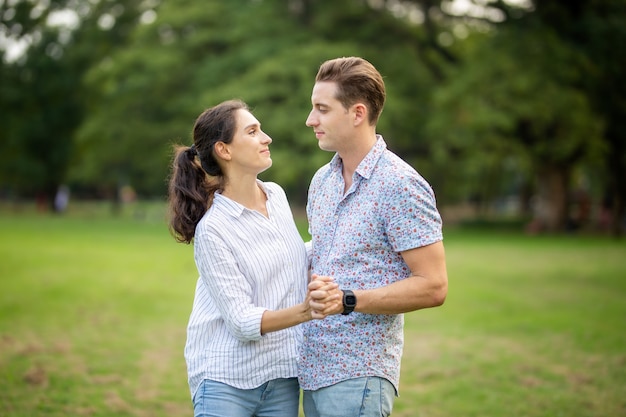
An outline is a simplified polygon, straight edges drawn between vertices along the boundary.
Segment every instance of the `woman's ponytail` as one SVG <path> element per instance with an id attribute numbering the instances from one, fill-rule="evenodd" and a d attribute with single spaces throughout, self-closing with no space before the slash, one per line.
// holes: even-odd
<path id="1" fill-rule="evenodd" d="M 248 110 L 247 104 L 240 100 L 228 100 L 202 112 L 196 120 L 193 130 L 193 139 L 194 145 L 190 147 L 175 145 L 171 169 L 171 177 L 169 181 L 169 225 L 170 231 L 177 241 L 183 243 L 191 243 L 195 234 L 195 228 L 212 203 L 215 192 L 223 190 L 225 179 L 221 167 L 214 154 L 214 145 L 218 142 L 231 143 L 235 134 L 237 121 L 235 114 L 239 109 Z"/>
<path id="2" fill-rule="evenodd" d="M 221 187 L 220 178 L 210 178 L 198 162 L 195 146 L 189 147 L 175 145 L 174 150 L 174 155 L 172 160 L 171 175 L 169 182 L 169 228 L 176 241 L 183 243 L 191 243 L 195 234 L 196 226 L 212 203 L 213 195 Z"/>

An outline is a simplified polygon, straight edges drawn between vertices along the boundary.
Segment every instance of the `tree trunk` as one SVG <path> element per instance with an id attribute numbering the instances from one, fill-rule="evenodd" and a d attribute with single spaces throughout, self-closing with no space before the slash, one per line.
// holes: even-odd
<path id="1" fill-rule="evenodd" d="M 568 218 L 568 197 L 570 173 L 566 168 L 555 166 L 543 166 L 537 173 L 537 196 L 535 204 L 535 221 L 538 222 L 540 230 L 551 232 L 562 232 L 566 230 Z"/>
<path id="2" fill-rule="evenodd" d="M 617 194 L 612 208 L 612 212 L 611 233 L 613 237 L 617 238 L 621 238 L 623 234 L 623 225 L 625 209 L 625 205 L 621 195 Z"/>

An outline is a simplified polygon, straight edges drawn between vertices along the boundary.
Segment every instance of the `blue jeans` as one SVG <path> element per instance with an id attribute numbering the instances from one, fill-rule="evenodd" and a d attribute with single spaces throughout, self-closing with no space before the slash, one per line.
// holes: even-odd
<path id="1" fill-rule="evenodd" d="M 364 377 L 340 382 L 336 384 L 313 391 L 304 390 L 303 399 L 303 409 L 306 417 L 386 417 L 391 414 L 396 392 L 394 387 L 387 379 L 376 377 Z"/>
<path id="2" fill-rule="evenodd" d="M 210 380 L 204 380 L 198 388 L 193 398 L 194 417 L 297 417 L 299 405 L 299 385 L 296 378 L 271 380 L 254 389 L 240 389 L 218 382 Z"/>

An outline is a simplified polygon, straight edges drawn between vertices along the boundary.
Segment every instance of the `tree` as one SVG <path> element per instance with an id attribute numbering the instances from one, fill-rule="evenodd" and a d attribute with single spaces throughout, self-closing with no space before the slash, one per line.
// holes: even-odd
<path id="1" fill-rule="evenodd" d="M 161 3 L 157 11 L 157 18 L 153 23 L 136 27 L 131 44 L 113 54 L 105 64 L 92 68 L 87 77 L 92 93 L 88 119 L 78 132 L 78 142 L 84 151 L 82 161 L 73 172 L 73 176 L 94 184 L 102 181 L 101 172 L 108 172 L 111 179 L 128 181 L 144 195 L 164 194 L 172 142 L 192 143 L 189 134 L 195 117 L 205 108 L 225 99 L 238 97 L 248 102 L 274 140 L 272 147 L 274 166 L 263 178 L 280 182 L 297 203 L 303 203 L 312 173 L 332 156 L 319 150 L 312 134 L 304 125 L 310 106 L 310 95 L 315 74 L 322 61 L 342 55 L 361 55 L 380 65 L 381 70 L 398 81 L 398 88 L 390 88 L 391 102 L 407 102 L 426 71 L 418 70 L 418 58 L 410 45 L 409 30 L 405 39 L 381 35 L 397 29 L 399 23 L 393 16 L 375 11 L 359 2 L 336 3 L 329 0 L 310 3 L 308 23 L 303 27 L 304 11 L 290 2 L 259 2 L 242 0 L 207 4 L 180 0 Z M 405 139 L 409 123 L 390 114 L 389 130 L 400 145 Z M 354 22 L 369 22 L 359 27 L 356 35 Z M 409 90 L 402 90 L 402 82 Z"/>
<path id="2" fill-rule="evenodd" d="M 626 36 L 623 22 L 626 17 L 626 3 L 616 0 L 536 1 L 523 8 L 513 7 L 502 1 L 485 2 L 474 1 L 470 2 L 480 13 L 451 16 L 451 2 L 413 1 L 425 10 L 436 3 L 447 19 L 479 28 L 488 14 L 484 7 L 499 11 L 481 27 L 491 34 L 483 40 L 463 42 L 463 47 L 471 46 L 484 51 L 461 58 L 443 85 L 443 91 L 436 94 L 438 105 L 452 104 L 457 99 L 463 103 L 467 113 L 454 112 L 455 119 L 435 114 L 430 126 L 433 132 L 444 136 L 452 131 L 460 138 L 486 136 L 485 129 L 497 137 L 506 132 L 507 136 L 535 156 L 535 163 L 530 166 L 542 181 L 536 181 L 540 193 L 549 201 L 546 222 L 550 230 L 565 228 L 571 174 L 573 170 L 585 169 L 589 172 L 600 172 L 606 199 L 612 201 L 613 217 L 612 231 L 616 235 L 620 235 L 625 214 L 626 186 L 620 179 L 626 177 L 626 152 L 622 133 L 626 111 L 625 88 L 619 77 L 626 71 L 626 58 L 623 46 Z M 507 105 L 506 96 L 519 101 L 519 88 L 525 83 L 547 99 L 540 100 L 538 95 L 534 106 L 524 115 L 515 109 L 518 105 Z M 471 143 L 480 151 L 502 152 L 502 160 L 509 164 L 510 158 L 503 155 L 517 155 L 514 149 L 499 149 L 487 137 Z M 467 146 L 458 146 L 460 141 L 448 135 L 437 154 L 444 158 L 468 150 Z M 506 68 L 506 62 L 512 60 L 518 64 Z M 516 166 L 528 166 L 525 161 L 517 161 Z M 449 129 L 446 123 L 463 129 Z M 533 66 L 541 69 L 532 76 Z M 527 98 L 521 101 L 529 104 L 533 102 Z M 472 121 L 462 117 L 472 115 Z M 552 145 L 544 143 L 550 137 Z"/>
<path id="3" fill-rule="evenodd" d="M 3 111 L 1 117 L 7 122 L 1 134 L 0 183 L 18 197 L 37 195 L 41 202 L 51 202 L 60 184 L 64 183 L 74 149 L 73 137 L 76 129 L 83 120 L 85 99 L 81 83 L 83 74 L 90 65 L 109 52 L 113 44 L 122 42 L 128 31 L 124 26 L 132 25 L 138 14 L 133 1 L 119 2 L 80 2 L 56 1 L 44 3 L 24 1 L 2 2 L 0 14 L 3 18 L 0 28 L 5 37 L 15 42 L 24 41 L 28 46 L 22 56 L 11 62 L 4 59 L 2 67 L 3 85 L 0 95 Z M 102 30 L 107 17 L 120 23 L 115 31 Z M 52 25 L 52 17 L 62 12 L 66 15 L 65 23 Z"/>
<path id="4" fill-rule="evenodd" d="M 604 159 L 593 168 L 602 173 L 604 193 L 603 199 L 608 200 L 612 211 L 611 233 L 615 236 L 621 236 L 624 231 L 624 220 L 626 216 L 626 184 L 623 180 L 626 176 L 626 141 L 623 133 L 626 128 L 626 84 L 621 81 L 626 70 L 626 51 L 623 46 L 626 42 L 626 3 L 619 0 L 578 0 L 574 2 L 560 0 L 552 2 L 537 2 L 536 19 L 543 25 L 555 28 L 562 40 L 586 56 L 589 64 L 579 82 L 594 110 L 605 124 L 604 137 L 608 148 Z"/>
<path id="5" fill-rule="evenodd" d="M 0 172 L 1 184 L 18 184 L 20 178 L 34 177 L 15 189 L 38 183 L 44 171 L 55 182 L 70 180 L 73 186 L 115 198 L 120 185 L 130 184 L 144 197 L 164 195 L 172 142 L 191 143 L 190 132 L 195 117 L 205 108 L 227 98 L 238 97 L 247 100 L 273 139 L 274 166 L 263 177 L 283 184 L 296 203 L 302 203 L 313 171 L 332 156 L 319 150 L 304 121 L 310 108 L 310 92 L 318 65 L 327 58 L 357 54 L 373 62 L 387 79 L 388 99 L 379 127 L 390 147 L 415 166 L 433 184 L 443 204 L 473 197 L 485 200 L 547 182 L 531 181 L 533 172 L 559 186 L 548 193 L 552 214 L 545 219 L 551 229 L 563 228 L 570 176 L 593 166 L 605 174 L 598 180 L 615 202 L 615 222 L 623 216 L 624 186 L 614 178 L 624 178 L 624 145 L 620 135 L 624 112 L 623 87 L 618 78 L 624 71 L 624 53 L 616 48 L 624 39 L 624 6 L 617 0 L 535 2 L 473 1 L 471 9 L 460 10 L 458 2 L 429 0 L 379 1 L 286 0 L 275 2 L 243 0 L 220 2 L 122 0 L 118 1 L 49 2 L 45 13 L 33 14 L 34 2 L 13 2 L 15 13 L 3 13 L 5 33 L 32 33 L 33 46 L 22 61 L 3 65 L 1 74 L 4 81 L 0 99 L 8 110 L 0 116 L 7 126 L 1 146 L 4 160 L 25 160 Z M 49 27 L 42 15 L 73 6 L 81 24 L 61 41 L 39 29 Z M 40 123 L 33 115 L 34 91 L 45 91 L 48 105 L 39 107 Z M 64 147 L 45 140 L 36 126 L 45 126 Z M 36 73 L 42 84 L 22 85 L 28 74 Z M 31 54 L 36 52 L 53 60 L 46 67 Z M 44 167 L 17 175 L 18 170 L 39 164 Z M 35 161 L 52 157 L 58 151 L 55 165 Z M 48 78 L 49 74 L 74 74 L 62 83 L 60 75 Z M 22 98 L 21 93 L 30 89 L 32 98 Z M 44 156 L 35 157 L 40 147 Z"/>
<path id="6" fill-rule="evenodd" d="M 76 82 L 72 77 L 68 64 L 58 59 L 62 52 L 62 35 L 58 28 L 47 26 L 45 22 L 50 13 L 64 6 L 64 2 L 52 2 L 43 10 L 30 2 L 4 3 L 0 4 L 0 32 L 6 41 L 2 47 L 2 52 L 9 48 L 12 42 L 32 40 L 33 44 L 18 61 L 8 63 L 3 52 L 1 101 L 3 110 L 1 118 L 5 127 L 0 133 L 0 181 L 6 188 L 10 183 L 12 192 L 31 196 L 36 194 L 44 201 L 52 198 L 64 174 L 68 157 L 68 145 L 72 129 L 79 117 L 79 109 L 74 100 Z"/>
<path id="7" fill-rule="evenodd" d="M 466 56 L 466 64 L 451 73 L 451 81 L 435 95 L 436 113 L 431 120 L 430 128 L 434 134 L 444 139 L 441 144 L 444 152 L 460 152 L 469 160 L 476 158 L 483 159 L 493 154 L 502 161 L 494 172 L 502 172 L 505 164 L 511 164 L 511 158 L 516 158 L 515 166 L 527 168 L 528 181 L 533 179 L 539 200 L 547 207 L 538 214 L 545 229 L 552 231 L 564 230 L 567 226 L 571 176 L 576 167 L 600 155 L 603 151 L 602 124 L 582 90 L 575 87 L 588 60 L 548 31 L 536 30 L 523 32 L 502 28 L 497 33 L 482 40 L 474 51 Z M 493 195 L 482 195 L 487 199 Z"/>

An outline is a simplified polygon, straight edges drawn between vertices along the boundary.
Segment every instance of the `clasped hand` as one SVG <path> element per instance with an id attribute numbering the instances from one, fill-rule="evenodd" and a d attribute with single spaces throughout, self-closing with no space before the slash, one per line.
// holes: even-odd
<path id="1" fill-rule="evenodd" d="M 342 291 L 338 288 L 338 284 L 334 282 L 333 278 L 328 276 L 320 276 L 316 274 L 312 274 L 310 282 L 308 286 L 307 301 L 311 310 L 311 315 L 313 319 L 322 319 L 330 315 L 343 313 Z"/>

